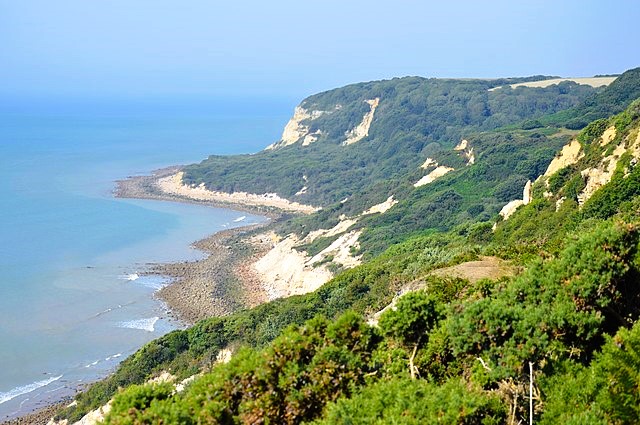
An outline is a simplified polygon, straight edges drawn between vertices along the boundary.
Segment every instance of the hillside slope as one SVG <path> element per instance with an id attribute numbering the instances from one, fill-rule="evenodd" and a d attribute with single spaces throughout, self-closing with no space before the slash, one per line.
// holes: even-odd
<path id="1" fill-rule="evenodd" d="M 252 155 L 234 156 L 213 156 L 202 162 L 185 168 L 184 183 L 224 192 L 276 193 L 283 198 L 324 208 L 347 198 L 377 191 L 388 186 L 389 181 L 401 179 L 439 151 L 451 149 L 471 133 L 493 129 L 575 106 L 600 89 L 568 82 L 542 89 L 519 88 L 488 91 L 493 87 L 504 84 L 505 80 L 450 80 L 408 77 L 396 79 L 351 85 L 312 96 L 301 102 L 284 131 L 282 139 L 263 151 Z M 365 209 L 384 200 L 369 196 L 356 203 Z"/>
<path id="2" fill-rule="evenodd" d="M 638 423 L 640 400 L 637 390 L 640 366 L 640 203 L 640 99 L 618 115 L 591 123 L 569 143 L 577 148 L 563 149 L 534 182 L 530 200 L 491 230 L 492 221 L 458 227 L 453 231 L 410 238 L 363 265 L 342 273 L 314 293 L 280 300 L 229 317 L 204 320 L 189 330 L 175 332 L 151 343 L 125 362 L 114 376 L 80 398 L 81 405 L 103 399 L 119 385 L 144 382 L 147 377 L 166 369 L 181 379 L 204 367 L 205 372 L 177 393 L 173 383 L 134 385 L 116 395 L 106 424 L 142 423 L 372 423 L 514 423 L 527 421 L 532 413 L 536 423 Z M 453 265 L 477 259 L 483 253 L 511 259 L 522 271 L 493 280 L 470 281 L 444 273 Z M 388 305 L 398 292 L 405 292 L 410 291 L 385 310 L 375 328 L 364 322 L 366 317 Z M 230 363 L 215 365 L 211 362 L 222 348 L 234 349 Z"/>
<path id="3" fill-rule="evenodd" d="M 602 117 L 621 110 L 639 93 L 640 69 L 624 72 L 608 86 L 597 89 L 568 82 L 541 88 L 510 88 L 507 84 L 517 83 L 526 79 L 478 80 L 443 80 L 412 77 L 353 85 L 311 96 L 302 102 L 285 128 L 282 139 L 263 151 L 253 155 L 211 158 L 184 170 L 184 183 L 227 192 L 271 193 L 298 203 L 323 209 L 318 213 L 289 221 L 277 230 L 282 238 L 294 232 L 303 241 L 312 231 L 335 228 L 347 218 L 354 223 L 344 231 L 358 232 L 357 244 L 351 245 L 357 254 L 369 258 L 380 253 L 390 245 L 422 232 L 447 230 L 460 223 L 484 221 L 497 214 L 506 203 L 522 192 L 525 183 L 541 174 L 557 149 L 568 141 L 573 133 L 562 129 L 561 111 L 574 111 L 564 119 L 571 123 L 577 115 Z M 293 244 L 313 257 L 335 242 L 342 234 L 318 237 L 311 242 Z M 388 201 L 395 205 L 385 214 L 361 214 Z M 554 117 L 552 126 L 541 127 L 547 117 Z"/>
<path id="4" fill-rule="evenodd" d="M 550 129 L 505 129 L 477 132 L 428 159 L 417 161 L 414 170 L 395 182 L 392 199 L 368 214 L 346 214 L 340 202 L 284 225 L 302 244 L 309 234 L 318 237 L 302 248 L 312 255 L 343 235 L 359 231 L 359 243 L 369 251 L 360 265 L 341 271 L 313 292 L 276 300 L 235 314 L 203 320 L 187 330 L 173 332 L 147 345 L 122 363 L 117 372 L 78 397 L 78 405 L 61 414 L 74 420 L 105 402 L 122 387 L 129 387 L 116 396 L 106 423 L 312 423 L 394 423 L 515 423 L 528 420 L 529 374 L 533 368 L 535 420 L 541 423 L 638 423 L 640 415 L 637 387 L 640 351 L 640 173 L 640 100 L 629 104 L 622 113 L 592 122 L 579 133 Z M 485 255 L 511 261 L 499 263 L 511 271 L 494 280 L 471 281 L 446 272 L 479 261 Z M 143 384 L 164 371 L 172 373 L 174 382 L 198 374 L 183 392 L 174 392 L 174 384 Z M 445 164 L 454 169 L 431 182 L 416 186 L 419 180 Z M 230 363 L 216 366 L 215 360 L 224 349 L 234 353 Z M 268 155 L 303 145 L 305 136 L 293 144 L 268 150 Z M 497 213 L 509 201 L 517 201 L 507 219 Z M 366 322 L 386 308 L 375 328 Z M 309 232 L 304 223 L 323 231 Z M 358 146 L 366 137 L 359 141 L 338 149 Z"/>

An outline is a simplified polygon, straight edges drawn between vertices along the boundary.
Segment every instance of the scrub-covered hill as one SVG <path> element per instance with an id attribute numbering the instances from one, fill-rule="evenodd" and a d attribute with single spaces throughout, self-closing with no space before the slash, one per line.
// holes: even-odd
<path id="1" fill-rule="evenodd" d="M 293 244 L 313 257 L 348 232 L 359 232 L 352 244 L 354 253 L 368 258 L 411 235 L 432 231 L 445 231 L 460 223 L 485 221 L 496 215 L 508 201 L 521 197 L 525 184 L 543 172 L 557 150 L 569 140 L 576 130 L 566 130 L 560 120 L 563 111 L 572 111 L 565 122 L 573 122 L 576 115 L 600 118 L 619 112 L 640 94 L 640 69 L 632 69 L 613 79 L 602 79 L 611 85 L 596 88 L 567 81 L 541 88 L 509 86 L 527 79 L 476 80 L 446 80 L 411 77 L 353 85 L 311 96 L 301 103 L 283 133 L 282 139 L 257 154 L 237 156 L 215 156 L 184 169 L 183 183 L 207 190 L 273 195 L 300 204 L 322 208 L 316 213 L 289 221 L 277 230 L 284 237 L 293 232 L 302 240 L 314 231 L 342 226 L 342 232 L 329 232 L 308 242 Z M 548 117 L 555 117 L 552 125 L 541 124 Z M 367 213 L 391 208 L 384 214 Z"/>
<path id="2" fill-rule="evenodd" d="M 105 424 L 159 423 L 212 424 L 294 423 L 448 423 L 526 423 L 532 415 L 536 423 L 638 423 L 640 419 L 640 374 L 640 165 L 640 100 L 624 99 L 627 105 L 620 114 L 598 118 L 578 132 L 547 128 L 478 129 L 426 159 L 422 157 L 393 189 L 395 198 L 371 211 L 344 214 L 338 202 L 312 214 L 284 223 L 289 231 L 318 236 L 304 248 L 313 254 L 337 236 L 356 232 L 367 251 L 360 264 L 337 270 L 333 278 L 313 292 L 277 300 L 227 316 L 204 319 L 187 330 L 173 332 L 152 342 L 124 361 L 114 374 L 79 396 L 77 405 L 60 414 L 73 420 L 113 398 Z M 304 136 L 288 146 L 273 146 L 265 155 L 320 145 L 321 139 L 303 147 Z M 491 268 L 484 279 L 459 271 L 481 266 Z M 322 226 L 337 221 L 333 230 L 306 231 L 303 224 Z M 455 169 L 437 176 L 431 174 L 442 167 Z M 596 95 L 597 100 L 613 88 L 613 84 Z M 335 149 L 347 149 L 368 139 L 364 139 Z"/>
<path id="3" fill-rule="evenodd" d="M 464 138 L 474 132 L 490 130 L 575 106 L 601 89 L 569 82 L 538 89 L 522 87 L 514 89 L 507 86 L 498 90 L 488 91 L 494 87 L 522 80 L 451 80 L 408 77 L 390 80 L 356 84 L 314 95 L 302 101 L 284 130 L 282 139 L 261 152 L 252 155 L 230 156 L 212 156 L 201 163 L 185 168 L 183 181 L 191 186 L 203 184 L 207 189 L 225 192 L 273 193 L 292 201 L 324 207 L 348 198 L 389 186 L 389 181 L 403 180 L 407 173 L 412 173 L 437 152 L 453 148 Z M 365 209 L 377 203 L 373 196 L 361 201 Z M 453 161 L 453 165 L 464 165 L 463 161 Z"/>

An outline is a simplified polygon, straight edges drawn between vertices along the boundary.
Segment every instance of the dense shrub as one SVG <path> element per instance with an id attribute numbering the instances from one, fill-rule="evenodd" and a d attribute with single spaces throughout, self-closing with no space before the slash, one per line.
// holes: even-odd
<path id="1" fill-rule="evenodd" d="M 634 424 L 640 422 L 640 393 L 638 389 L 640 385 L 640 321 L 629 330 L 622 328 L 615 336 L 608 338 L 602 349 L 589 367 L 582 367 L 565 374 L 558 375 L 550 379 L 545 393 L 546 407 L 540 422 L 546 424 L 569 423 L 597 423 Z"/>
<path id="2" fill-rule="evenodd" d="M 182 418 L 185 424 L 206 423 L 264 423 L 295 424 L 320 416 L 326 404 L 341 397 L 347 397 L 365 382 L 365 377 L 370 371 L 371 354 L 379 339 L 374 330 L 353 313 L 347 313 L 332 323 L 318 316 L 301 327 L 291 327 L 261 352 L 246 350 L 240 353 L 228 364 L 215 367 L 213 372 L 197 380 L 181 395 L 171 398 L 165 386 L 133 386 L 117 396 L 106 422 L 115 424 L 136 423 L 149 423 L 148 418 L 168 420 L 167 414 Z"/>
<path id="3" fill-rule="evenodd" d="M 326 418 L 313 424 L 344 424 L 363 425 L 404 424 L 408 425 L 433 424 L 503 424 L 507 418 L 505 406 L 496 395 L 456 379 L 439 386 L 419 380 L 394 379 L 390 381 L 380 382 L 368 387 L 351 399 L 342 399 L 328 406 Z"/>
<path id="4" fill-rule="evenodd" d="M 637 318 L 640 311 L 637 256 L 638 230 L 633 226 L 604 223 L 581 237 L 564 249 L 559 258 L 546 261 L 539 261 L 509 285 L 498 287 L 488 296 L 473 302 L 463 302 L 455 307 L 448 322 L 448 328 L 455 356 L 484 356 L 484 360 L 490 364 L 494 378 L 499 379 L 523 374 L 528 361 L 552 369 L 555 362 L 570 356 L 578 360 L 587 361 L 600 344 L 604 334 L 611 332 Z"/>

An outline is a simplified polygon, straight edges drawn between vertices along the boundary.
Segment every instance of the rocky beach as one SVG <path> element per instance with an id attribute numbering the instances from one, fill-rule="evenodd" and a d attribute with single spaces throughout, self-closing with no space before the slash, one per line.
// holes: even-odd
<path id="1" fill-rule="evenodd" d="M 207 317 L 227 315 L 238 309 L 253 307 L 268 300 L 264 287 L 258 275 L 251 265 L 271 248 L 271 241 L 259 236 L 260 230 L 269 223 L 251 225 L 217 232 L 193 243 L 193 247 L 205 253 L 207 257 L 197 261 L 193 261 L 151 265 L 144 273 L 169 277 L 172 283 L 157 291 L 156 296 L 166 303 L 172 316 L 186 324 L 192 324 L 199 320 Z M 211 199 L 195 199 L 186 195 L 168 193 L 159 188 L 158 181 L 179 172 L 180 167 L 168 167 L 154 172 L 148 176 L 137 176 L 118 181 L 113 195 L 117 197 L 195 203 L 221 208 L 231 208 L 268 217 L 273 221 L 280 217 L 276 208 L 272 206 L 250 205 Z"/>

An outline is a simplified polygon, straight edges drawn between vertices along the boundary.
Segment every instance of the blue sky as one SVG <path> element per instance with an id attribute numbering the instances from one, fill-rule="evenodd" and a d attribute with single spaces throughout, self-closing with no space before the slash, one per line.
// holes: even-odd
<path id="1" fill-rule="evenodd" d="M 175 96 L 267 96 L 278 95 L 298 97 L 353 82 L 409 75 L 444 77 L 490 77 L 541 74 L 580 76 L 620 72 L 640 65 L 640 4 L 634 0 L 530 1 L 353 1 L 343 0 L 303 1 L 97 0 L 0 0 L 0 96 Z"/>

